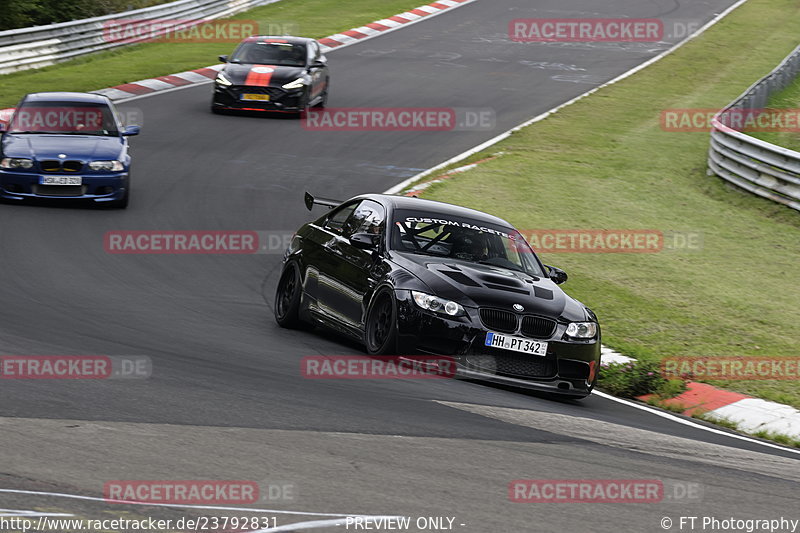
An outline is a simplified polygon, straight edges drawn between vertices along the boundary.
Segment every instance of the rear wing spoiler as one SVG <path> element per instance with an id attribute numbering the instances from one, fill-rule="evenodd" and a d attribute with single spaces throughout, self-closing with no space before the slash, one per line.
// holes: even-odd
<path id="1" fill-rule="evenodd" d="M 309 192 L 305 192 L 304 199 L 305 205 L 309 211 L 312 210 L 313 206 L 316 205 L 326 206 L 329 208 L 333 208 L 339 206 L 342 202 L 338 200 L 314 197 Z"/>

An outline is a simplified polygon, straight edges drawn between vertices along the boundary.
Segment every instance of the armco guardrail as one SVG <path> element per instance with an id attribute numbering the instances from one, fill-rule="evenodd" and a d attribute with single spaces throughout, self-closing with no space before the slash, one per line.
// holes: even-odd
<path id="1" fill-rule="evenodd" d="M 800 152 L 774 145 L 733 129 L 725 124 L 735 123 L 725 119 L 725 114 L 739 113 L 746 114 L 748 110 L 758 110 L 766 108 L 770 96 L 792 83 L 800 70 L 800 47 L 798 47 L 773 71 L 750 87 L 745 93 L 718 114 L 712 121 L 711 143 L 708 161 L 709 175 L 716 175 L 748 191 L 800 211 Z"/>
<path id="2" fill-rule="evenodd" d="M 157 21 L 162 25 L 159 33 L 163 34 L 173 28 L 189 27 L 205 20 L 227 17 L 254 7 L 280 1 L 276 0 L 179 0 L 174 2 L 126 12 L 87 19 L 35 27 L 0 31 L 0 74 L 41 67 L 83 55 L 143 41 L 119 36 L 115 38 L 108 28 L 115 20 L 138 21 Z"/>

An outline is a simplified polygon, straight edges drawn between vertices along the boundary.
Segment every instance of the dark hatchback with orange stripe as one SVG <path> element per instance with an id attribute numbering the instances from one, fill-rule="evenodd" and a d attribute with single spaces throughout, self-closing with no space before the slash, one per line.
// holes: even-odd
<path id="1" fill-rule="evenodd" d="M 213 112 L 236 111 L 258 111 L 300 113 L 314 106 L 322 107 L 326 104 L 329 84 L 329 70 L 320 45 L 315 39 L 290 37 L 253 36 L 243 40 L 230 56 L 219 56 L 225 65 L 216 78 L 211 108 Z"/>

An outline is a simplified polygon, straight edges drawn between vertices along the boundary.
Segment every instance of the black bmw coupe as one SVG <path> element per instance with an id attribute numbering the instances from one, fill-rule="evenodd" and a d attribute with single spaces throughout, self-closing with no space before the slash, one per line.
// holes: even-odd
<path id="1" fill-rule="evenodd" d="M 507 221 L 475 210 L 417 198 L 375 194 L 361 195 L 344 202 L 315 198 L 306 192 L 306 206 L 311 210 L 315 204 L 331 208 L 329 212 L 298 229 L 287 250 L 275 297 L 275 315 L 279 326 L 292 328 L 305 323 L 330 327 L 362 342 L 370 355 L 434 354 L 454 358 L 459 376 L 551 392 L 578 398 L 591 394 L 600 364 L 600 330 L 595 313 L 557 287 L 568 279 L 564 271 L 543 264 L 521 234 Z"/>

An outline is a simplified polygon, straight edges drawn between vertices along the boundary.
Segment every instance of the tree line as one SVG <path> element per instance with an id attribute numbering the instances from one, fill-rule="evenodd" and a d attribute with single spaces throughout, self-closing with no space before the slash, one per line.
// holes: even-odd
<path id="1" fill-rule="evenodd" d="M 50 24 L 117 13 L 164 3 L 173 0 L 0 0 L 0 31 L 5 30 Z"/>

